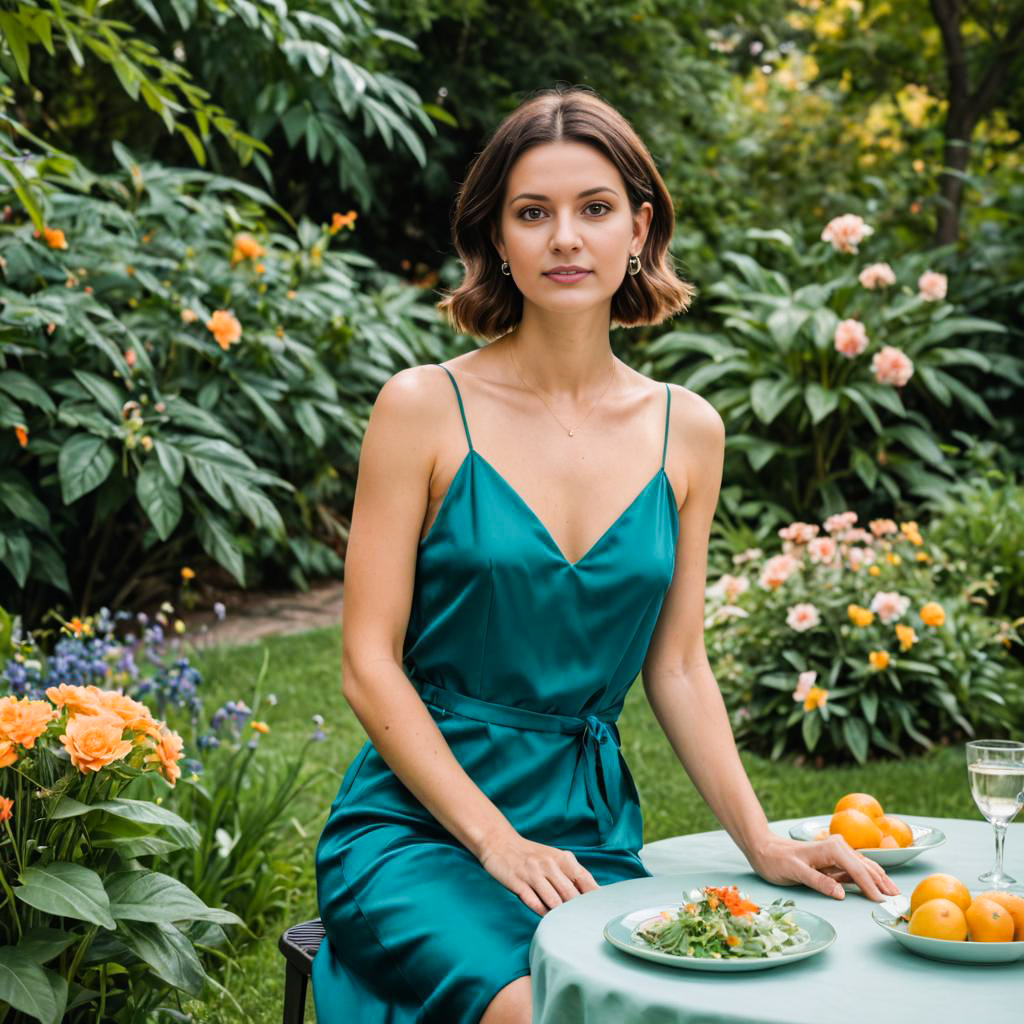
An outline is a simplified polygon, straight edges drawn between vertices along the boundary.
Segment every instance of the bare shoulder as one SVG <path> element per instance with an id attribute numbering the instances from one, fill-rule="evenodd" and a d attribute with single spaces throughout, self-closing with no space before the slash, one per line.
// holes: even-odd
<path id="1" fill-rule="evenodd" d="M 442 367 L 432 363 L 404 368 L 396 372 L 381 386 L 374 404 L 374 415 L 399 421 L 408 420 L 422 422 L 424 418 L 430 419 L 451 397 L 452 385 Z"/>
<path id="2" fill-rule="evenodd" d="M 681 385 L 669 382 L 672 399 L 670 418 L 670 444 L 677 442 L 677 451 L 682 450 L 705 456 L 725 448 L 725 427 L 721 416 L 711 403 L 695 392 Z"/>

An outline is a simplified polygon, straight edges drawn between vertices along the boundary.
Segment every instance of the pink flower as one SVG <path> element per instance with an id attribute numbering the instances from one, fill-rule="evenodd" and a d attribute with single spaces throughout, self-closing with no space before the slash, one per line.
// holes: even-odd
<path id="1" fill-rule="evenodd" d="M 809 603 L 799 603 L 789 608 L 787 615 L 787 623 L 794 631 L 803 632 L 809 630 L 820 624 L 820 615 L 816 607 Z"/>
<path id="2" fill-rule="evenodd" d="M 847 253 L 856 253 L 858 244 L 867 236 L 873 233 L 874 229 L 865 223 L 860 216 L 853 214 L 845 214 L 830 220 L 823 230 L 820 239 L 831 243 L 837 251 Z"/>
<path id="3" fill-rule="evenodd" d="M 894 272 L 889 264 L 885 262 L 870 264 L 859 273 L 859 281 L 863 287 L 872 290 L 894 284 L 896 280 Z"/>
<path id="4" fill-rule="evenodd" d="M 803 702 L 807 697 L 816 679 L 817 675 L 816 671 L 811 670 L 800 673 L 798 677 L 798 683 L 792 695 L 794 701 Z"/>
<path id="5" fill-rule="evenodd" d="M 787 526 L 778 530 L 778 536 L 784 540 L 793 542 L 795 544 L 806 544 L 818 534 L 820 528 L 815 524 L 810 524 L 802 522 L 795 522 Z"/>
<path id="6" fill-rule="evenodd" d="M 832 562 L 835 556 L 837 548 L 835 540 L 830 537 L 818 537 L 811 540 L 807 546 L 807 550 L 808 556 L 813 563 L 828 564 Z"/>
<path id="7" fill-rule="evenodd" d="M 771 558 L 766 561 L 759 580 L 759 585 L 764 589 L 778 589 L 796 570 L 800 564 L 798 559 L 788 554 L 781 554 Z"/>
<path id="8" fill-rule="evenodd" d="M 863 324 L 855 319 L 843 319 L 836 328 L 834 338 L 835 350 L 848 358 L 853 358 L 861 354 L 868 345 L 868 338 Z"/>
<path id="9" fill-rule="evenodd" d="M 884 347 L 872 357 L 871 367 L 879 383 L 890 384 L 900 387 L 904 387 L 913 374 L 913 362 L 900 350 L 891 346 Z"/>
<path id="10" fill-rule="evenodd" d="M 905 614 L 910 602 L 909 598 L 896 592 L 877 592 L 872 599 L 869 606 L 871 610 L 876 612 L 881 622 L 889 624 L 899 619 Z"/>
<path id="11" fill-rule="evenodd" d="M 843 542 L 851 544 L 858 543 L 863 543 L 872 544 L 874 539 L 871 533 L 860 528 L 852 528 L 844 531 L 840 538 Z"/>
<path id="12" fill-rule="evenodd" d="M 749 579 L 744 576 L 735 576 L 725 573 L 715 583 L 707 588 L 707 596 L 721 598 L 731 603 L 740 595 L 748 590 L 750 585 Z"/>
<path id="13" fill-rule="evenodd" d="M 876 537 L 881 537 L 890 534 L 898 532 L 898 525 L 891 519 L 874 519 L 869 522 L 869 528 Z"/>
<path id="14" fill-rule="evenodd" d="M 849 549 L 846 554 L 851 568 L 855 569 L 859 569 L 862 565 L 875 563 L 876 559 L 875 551 L 871 548 L 867 548 L 854 546 Z"/>
<path id="15" fill-rule="evenodd" d="M 937 301 L 946 297 L 947 291 L 947 276 L 938 272 L 926 271 L 918 278 L 919 297 L 926 301 Z"/>
<path id="16" fill-rule="evenodd" d="M 858 517 L 855 511 L 849 510 L 844 512 L 831 515 L 824 522 L 824 528 L 828 534 L 834 534 L 842 532 L 850 528 L 856 522 Z"/>

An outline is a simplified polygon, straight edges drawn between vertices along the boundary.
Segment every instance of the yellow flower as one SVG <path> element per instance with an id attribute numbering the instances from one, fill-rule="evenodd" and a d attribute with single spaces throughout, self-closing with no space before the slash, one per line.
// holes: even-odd
<path id="1" fill-rule="evenodd" d="M 859 627 L 865 627 L 870 625 L 874 622 L 875 614 L 870 609 L 864 608 L 856 604 L 850 604 L 847 609 L 849 618 Z"/>
<path id="2" fill-rule="evenodd" d="M 195 578 L 195 572 L 191 568 L 186 566 L 181 569 L 181 576 L 184 581 L 187 581 Z"/>
<path id="3" fill-rule="evenodd" d="M 811 711 L 822 706 L 826 703 L 828 696 L 828 690 L 816 686 L 812 686 L 804 702 L 804 711 Z"/>
<path id="4" fill-rule="evenodd" d="M 868 573 L 873 576 L 877 576 L 881 574 L 881 570 L 879 566 L 875 565 L 871 565 L 868 569 Z"/>
<path id="5" fill-rule="evenodd" d="M 890 553 L 886 555 L 886 561 L 890 564 L 896 566 L 900 565 L 902 561 L 901 555 L 894 553 Z"/>
<path id="6" fill-rule="evenodd" d="M 92 626 L 88 621 L 84 621 L 76 616 L 63 628 L 78 637 L 92 635 Z"/>
<path id="7" fill-rule="evenodd" d="M 230 345 L 240 339 L 242 332 L 242 326 L 236 317 L 227 310 L 215 310 L 205 326 L 214 334 L 215 339 L 222 349 L 227 351 Z"/>
<path id="8" fill-rule="evenodd" d="M 260 259 L 265 254 L 265 247 L 258 242 L 252 235 L 245 233 L 238 233 L 234 238 L 231 265 L 235 265 L 242 260 L 247 259 L 255 261 Z"/>
<path id="9" fill-rule="evenodd" d="M 883 650 L 876 650 L 869 653 L 869 661 L 873 668 L 880 671 L 888 667 L 890 660 L 890 656 L 888 652 Z"/>
<path id="10" fill-rule="evenodd" d="M 335 212 L 332 216 L 332 221 L 329 230 L 332 235 L 342 228 L 347 227 L 354 230 L 354 223 L 358 215 L 355 210 L 349 210 L 346 214 L 342 215 L 341 213 Z"/>
<path id="11" fill-rule="evenodd" d="M 902 624 L 898 624 L 895 628 L 900 644 L 901 651 L 905 652 L 911 648 L 918 639 L 915 631 L 912 627 Z"/>
<path id="12" fill-rule="evenodd" d="M 186 632 L 186 625 L 183 620 L 177 619 L 174 623 L 174 629 L 177 634 L 182 635 Z"/>
<path id="13" fill-rule="evenodd" d="M 918 552 L 916 555 L 916 561 L 920 562 L 929 563 L 932 561 L 931 556 L 925 552 Z"/>
<path id="14" fill-rule="evenodd" d="M 920 617 L 925 624 L 931 626 L 939 627 L 944 624 L 946 617 L 945 612 L 942 606 L 936 602 L 929 602 L 922 607 L 919 613 Z"/>
<path id="15" fill-rule="evenodd" d="M 287 298 L 291 300 L 295 298 L 297 294 L 297 291 L 293 289 L 289 289 L 286 294 Z"/>
<path id="16" fill-rule="evenodd" d="M 261 721 L 255 721 L 255 720 L 250 723 L 251 728 L 263 734 L 269 732 L 269 726 L 265 723 Z"/>
<path id="17" fill-rule="evenodd" d="M 189 308 L 183 308 L 180 313 L 181 320 L 186 323 L 190 323 L 195 322 L 198 318 L 198 314 Z"/>

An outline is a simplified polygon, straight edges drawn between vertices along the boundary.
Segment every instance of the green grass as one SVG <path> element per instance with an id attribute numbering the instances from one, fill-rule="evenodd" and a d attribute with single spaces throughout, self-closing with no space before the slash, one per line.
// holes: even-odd
<path id="1" fill-rule="evenodd" d="M 312 782 L 294 804 L 292 816 L 304 869 L 293 898 L 278 922 L 233 962 L 224 983 L 242 1006 L 243 1015 L 219 996 L 184 1006 L 206 1024 L 279 1024 L 283 997 L 283 961 L 275 945 L 281 931 L 289 924 L 317 916 L 313 864 L 314 847 L 345 770 L 366 737 L 340 692 L 341 633 L 336 628 L 277 638 L 243 648 L 214 648 L 201 654 L 204 701 L 210 712 L 226 699 L 250 701 L 266 648 L 270 658 L 265 688 L 279 699 L 275 709 L 262 704 L 258 715 L 269 723 L 272 731 L 262 739 L 261 757 L 287 757 L 313 730 L 312 714 L 323 714 L 327 741 L 311 746 L 307 768 Z M 770 761 L 744 752 L 742 759 L 769 820 L 823 813 L 846 791 L 868 791 L 896 813 L 974 818 L 978 816 L 968 789 L 962 748 L 956 746 L 902 761 L 824 769 Z M 624 753 L 640 790 L 645 820 L 645 841 L 719 828 L 715 818 L 686 776 L 646 702 L 641 685 L 634 685 L 620 721 Z M 315 1020 L 309 993 L 306 1021 Z"/>

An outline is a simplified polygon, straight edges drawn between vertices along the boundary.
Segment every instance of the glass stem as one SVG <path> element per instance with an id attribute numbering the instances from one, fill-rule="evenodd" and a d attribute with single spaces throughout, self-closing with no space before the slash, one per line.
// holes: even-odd
<path id="1" fill-rule="evenodd" d="M 1003 861 L 1004 843 L 1007 826 L 1004 824 L 994 824 L 995 836 L 996 862 L 995 873 L 999 876 L 1003 876 Z"/>

